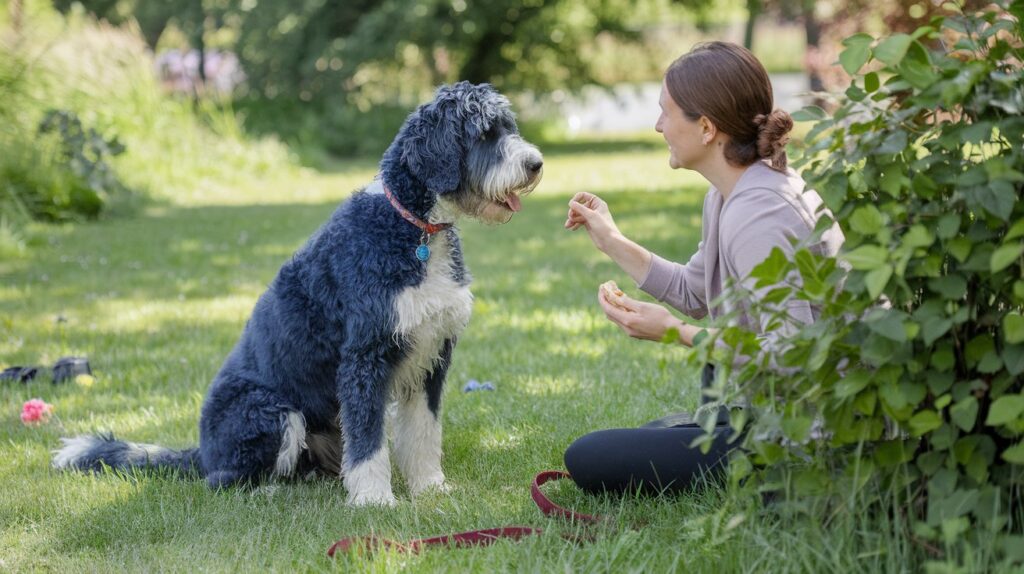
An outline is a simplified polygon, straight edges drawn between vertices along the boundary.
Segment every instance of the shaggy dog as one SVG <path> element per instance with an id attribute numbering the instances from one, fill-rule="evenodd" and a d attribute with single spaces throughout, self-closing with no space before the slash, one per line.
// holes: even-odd
<path id="1" fill-rule="evenodd" d="M 505 223 L 521 208 L 520 196 L 532 190 L 540 180 L 543 156 L 520 136 L 507 99 L 488 86 L 463 82 L 438 89 L 435 99 L 413 111 L 382 158 L 378 179 L 349 198 L 284 266 L 259 300 L 240 338 L 211 385 L 201 411 L 199 448 L 182 450 L 119 441 L 106 434 L 66 438 L 52 460 L 55 468 L 89 470 L 169 467 L 202 474 L 211 488 L 254 482 L 269 476 L 297 476 L 316 470 L 342 475 L 350 504 L 394 504 L 385 420 L 393 400 L 394 455 L 413 495 L 431 487 L 444 488 L 439 410 L 443 385 L 454 346 L 471 315 L 470 275 L 465 267 L 458 236 L 450 221 L 463 214 L 491 223 Z"/>

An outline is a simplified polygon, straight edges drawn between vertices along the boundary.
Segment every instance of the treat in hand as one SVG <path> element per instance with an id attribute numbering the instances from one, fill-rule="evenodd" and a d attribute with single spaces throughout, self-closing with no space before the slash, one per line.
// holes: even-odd
<path id="1" fill-rule="evenodd" d="M 624 304 L 625 294 L 617 285 L 613 279 L 601 284 L 600 289 L 607 301 L 613 305 L 623 310 L 632 312 L 633 311 Z"/>

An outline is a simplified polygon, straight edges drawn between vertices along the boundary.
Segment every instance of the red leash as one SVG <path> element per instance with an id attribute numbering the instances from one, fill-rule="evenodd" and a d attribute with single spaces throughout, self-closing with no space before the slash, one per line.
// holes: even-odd
<path id="1" fill-rule="evenodd" d="M 524 537 L 541 534 L 543 530 L 539 528 L 519 526 L 507 526 L 498 528 L 484 529 L 414 540 L 404 544 L 388 539 L 374 536 L 352 537 L 342 539 L 333 544 L 328 550 L 327 555 L 332 558 L 337 552 L 346 552 L 354 548 L 368 550 L 381 547 L 397 549 L 404 552 L 416 553 L 429 546 L 449 546 L 460 547 L 489 545 L 500 539 L 520 540 Z M 549 470 L 540 473 L 535 477 L 531 486 L 531 495 L 536 504 L 544 515 L 563 518 L 584 523 L 596 523 L 603 519 L 588 514 L 578 513 L 555 504 L 541 491 L 540 486 L 551 481 L 570 477 L 568 473 L 563 471 Z M 573 540 L 581 540 L 577 537 L 567 537 Z"/>

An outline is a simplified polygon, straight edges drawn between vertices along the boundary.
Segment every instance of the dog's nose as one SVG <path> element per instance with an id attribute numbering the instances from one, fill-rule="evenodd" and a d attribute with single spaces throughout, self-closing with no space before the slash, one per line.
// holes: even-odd
<path id="1" fill-rule="evenodd" d="M 543 165 L 543 161 L 540 159 L 532 159 L 526 161 L 526 168 L 530 173 L 535 174 L 540 171 Z"/>

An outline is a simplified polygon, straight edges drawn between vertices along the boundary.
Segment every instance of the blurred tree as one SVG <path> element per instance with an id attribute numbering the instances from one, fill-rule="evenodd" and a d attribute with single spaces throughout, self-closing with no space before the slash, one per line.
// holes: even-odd
<path id="1" fill-rule="evenodd" d="M 136 20 L 149 48 L 154 49 L 167 26 L 174 20 L 176 15 L 186 15 L 189 5 L 195 0 L 53 0 L 54 7 L 65 14 L 76 4 L 80 5 L 88 12 L 115 25 L 119 25 L 132 18 Z"/>
<path id="2" fill-rule="evenodd" d="M 198 51 L 200 64 L 198 68 L 201 84 L 205 84 L 206 23 L 209 16 L 224 10 L 225 6 L 215 0 L 53 0 L 56 9 L 65 13 L 77 4 L 96 17 L 117 25 L 133 19 L 137 22 L 147 45 L 154 51 L 165 30 L 173 23 L 186 35 L 191 46 Z"/>
<path id="3" fill-rule="evenodd" d="M 259 0 L 233 0 L 231 10 L 239 21 L 238 52 L 252 84 L 271 96 L 294 90 L 311 98 L 328 91 L 357 89 L 386 69 L 401 67 L 412 74 L 405 78 L 425 80 L 426 85 L 460 78 L 476 82 L 488 81 L 502 88 L 548 90 L 561 87 L 576 87 L 595 81 L 594 61 L 588 48 L 599 35 L 612 35 L 628 43 L 641 40 L 640 29 L 631 26 L 638 2 L 623 0 L 496 0 L 484 3 L 461 0 L 305 0 L 298 2 Z M 676 4 L 699 8 L 711 4 L 709 0 L 675 0 Z"/>
<path id="4" fill-rule="evenodd" d="M 924 0 L 894 0 L 886 2 L 877 2 L 873 0 L 747 0 L 748 20 L 745 44 L 749 48 L 754 42 L 753 33 L 756 20 L 766 15 L 786 20 L 802 22 L 805 30 L 807 50 L 806 67 L 811 91 L 843 88 L 848 81 L 839 67 L 833 65 L 838 57 L 838 50 L 842 40 L 858 32 L 868 32 L 876 34 L 911 33 L 918 27 L 927 24 L 934 16 L 951 13 L 945 4 Z M 983 0 L 956 0 L 953 4 L 966 11 L 979 9 L 989 3 Z"/>

